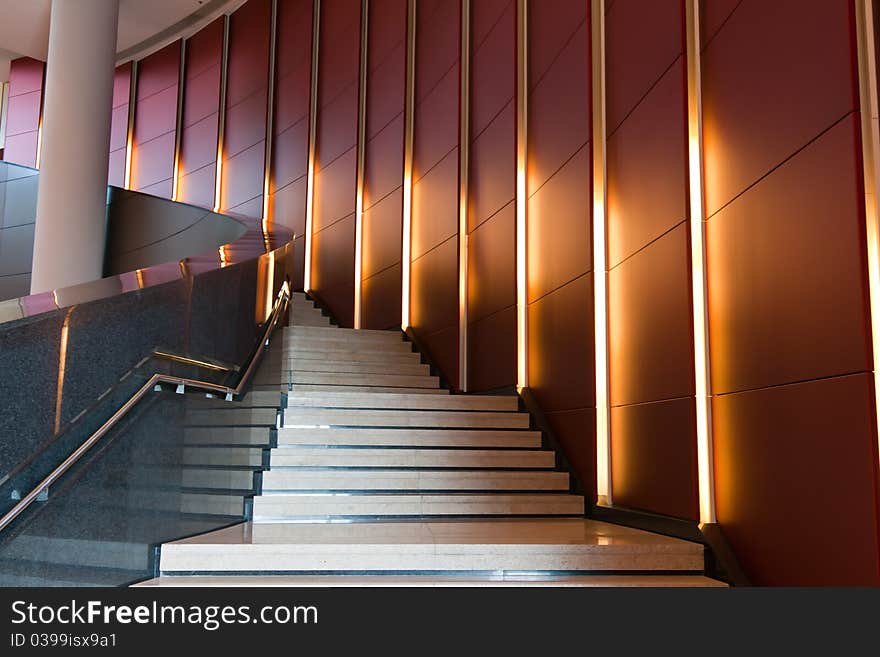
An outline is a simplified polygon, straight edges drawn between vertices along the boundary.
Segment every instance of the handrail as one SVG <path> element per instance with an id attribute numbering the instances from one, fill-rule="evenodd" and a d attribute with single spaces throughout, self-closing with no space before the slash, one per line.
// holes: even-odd
<path id="1" fill-rule="evenodd" d="M 173 376 L 162 373 L 155 373 L 107 420 L 61 463 L 0 519 L 0 532 L 4 529 L 39 497 L 41 492 L 57 480 L 85 454 L 114 426 L 150 391 L 157 385 L 163 383 L 173 384 L 180 386 L 198 388 L 216 394 L 224 395 L 227 400 L 231 400 L 233 396 L 240 394 L 252 375 L 265 345 L 281 317 L 282 309 L 287 307 L 291 296 L 289 284 L 285 279 L 278 294 L 271 314 L 260 340 L 259 346 L 252 355 L 238 383 L 234 388 L 200 380 Z"/>

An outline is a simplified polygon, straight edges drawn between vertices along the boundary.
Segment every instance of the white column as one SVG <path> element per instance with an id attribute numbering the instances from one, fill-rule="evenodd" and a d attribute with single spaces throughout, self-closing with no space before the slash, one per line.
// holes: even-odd
<path id="1" fill-rule="evenodd" d="M 113 81 L 116 49 L 119 0 L 52 0 L 42 130 L 42 146 L 34 247 L 31 292 L 37 293 L 98 279 L 102 276 L 106 228 L 106 195 Z"/>

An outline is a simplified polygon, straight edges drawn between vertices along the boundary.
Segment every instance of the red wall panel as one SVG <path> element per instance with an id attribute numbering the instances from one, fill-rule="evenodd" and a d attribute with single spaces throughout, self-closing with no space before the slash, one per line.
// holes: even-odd
<path id="1" fill-rule="evenodd" d="M 717 517 L 750 577 L 758 584 L 879 584 L 877 446 L 871 377 L 865 256 L 864 205 L 854 64 L 856 57 L 853 5 L 826 0 L 808 5 L 788 0 L 771 3 L 743 0 L 718 26 L 702 55 L 710 327 Z"/>
<path id="2" fill-rule="evenodd" d="M 354 297 L 354 243 L 357 164 L 358 90 L 359 74 L 361 4 L 355 0 L 330 0 L 321 3 L 320 34 L 319 45 L 318 114 L 317 121 L 312 264 L 312 287 L 343 327 L 353 327 Z"/>
<path id="3" fill-rule="evenodd" d="M 529 385 L 544 410 L 588 496 L 595 495 L 595 427 L 593 291 L 591 243 L 590 52 L 588 3 L 533 3 L 529 3 L 529 132 L 527 184 L 528 188 L 528 343 Z"/>
<path id="4" fill-rule="evenodd" d="M 698 505 L 689 234 L 687 223 L 688 174 L 686 157 L 687 113 L 683 23 L 685 6 L 681 0 L 647 3 L 616 0 L 606 15 L 606 85 L 608 108 L 607 154 L 609 369 L 611 414 L 612 488 L 615 504 L 693 520 L 698 519 Z"/>
<path id="5" fill-rule="evenodd" d="M 458 234 L 460 61 L 460 3 L 446 0 L 426 0 L 419 3 L 417 14 L 414 149 L 411 288 L 411 325 L 449 381 L 458 384 Z"/>
<path id="6" fill-rule="evenodd" d="M 273 141 L 270 182 L 269 215 L 271 221 L 287 226 L 296 234 L 296 251 L 303 251 L 305 236 L 306 180 L 308 171 L 310 90 L 313 19 L 313 0 L 280 0 L 277 5 L 276 46 Z M 303 272 L 301 266 L 294 270 L 293 284 L 297 290 L 303 287 Z"/>
<path id="7" fill-rule="evenodd" d="M 515 238 L 516 124 L 515 101 L 516 49 L 516 3 L 487 0 L 473 3 L 471 7 L 471 56 L 468 209 L 468 389 L 475 391 L 513 386 L 516 382 L 516 297 Z"/>
<path id="8" fill-rule="evenodd" d="M 137 88 L 131 170 L 131 189 L 171 199 L 173 187 L 175 147 L 181 48 L 181 41 L 176 41 L 138 62 Z"/>
<path id="9" fill-rule="evenodd" d="M 401 284 L 402 206 L 405 84 L 406 80 L 407 0 L 374 0 L 369 7 L 368 63 L 366 125 L 364 209 L 363 223 L 361 312 L 363 327 L 369 329 L 385 329 L 399 326 L 401 313 Z"/>
<path id="10" fill-rule="evenodd" d="M 268 78 L 272 0 L 250 0 L 229 17 L 229 33 L 221 194 L 221 209 L 226 212 L 254 217 L 263 216 L 263 197 L 265 182 L 265 159 L 268 100 Z"/>
<path id="11" fill-rule="evenodd" d="M 178 186 L 178 200 L 211 209 L 214 205 L 221 75 L 224 23 L 224 18 L 218 18 L 187 40 L 185 55 L 185 84 Z"/>
<path id="12" fill-rule="evenodd" d="M 35 168 L 37 161 L 38 135 L 41 114 L 44 70 L 44 62 L 25 57 L 12 60 L 10 65 L 9 94 L 7 109 L 6 139 L 4 151 L 4 161 Z"/>
<path id="13" fill-rule="evenodd" d="M 127 145 L 132 63 L 128 62 L 115 69 L 113 91 L 108 169 L 108 184 L 120 187 L 125 185 L 125 161 Z"/>

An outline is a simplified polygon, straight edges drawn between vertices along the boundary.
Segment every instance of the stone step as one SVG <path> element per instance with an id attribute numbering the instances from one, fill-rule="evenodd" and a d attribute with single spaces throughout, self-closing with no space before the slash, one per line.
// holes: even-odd
<path id="1" fill-rule="evenodd" d="M 348 362 L 419 364 L 421 360 L 420 354 L 411 350 L 395 351 L 387 351 L 372 349 L 356 349 L 350 345 L 336 346 L 331 345 L 324 348 L 317 348 L 313 349 L 302 347 L 286 348 L 277 354 L 272 353 L 263 361 L 278 364 L 291 359 L 304 360 L 328 360 Z"/>
<path id="2" fill-rule="evenodd" d="M 390 374 L 407 375 L 430 375 L 430 365 L 417 362 L 405 363 L 362 362 L 343 360 L 325 360 L 292 358 L 287 361 L 283 368 L 285 370 L 344 373 Z M 276 368 L 279 372 L 281 367 Z"/>
<path id="3" fill-rule="evenodd" d="M 437 394 L 448 395 L 450 391 L 444 388 L 417 388 L 395 387 L 371 386 L 347 386 L 312 384 L 295 384 L 290 391 L 298 393 L 305 392 L 333 393 L 335 394 L 386 393 L 391 392 L 407 394 Z M 289 391 L 285 386 L 285 392 Z"/>
<path id="4" fill-rule="evenodd" d="M 344 394 L 320 393 L 305 393 L 292 390 L 287 399 L 287 408 L 299 407 L 394 409 L 498 411 L 518 411 L 518 396 L 475 395 L 453 395 L 437 396 L 415 395 L 400 393 Z"/>
<path id="5" fill-rule="evenodd" d="M 444 468 L 555 468 L 555 453 L 547 450 L 461 449 L 359 448 L 335 448 L 283 447 L 271 450 L 270 459 L 271 468 L 290 467 L 349 467 Z"/>
<path id="6" fill-rule="evenodd" d="M 219 407 L 201 410 L 195 409 L 187 410 L 185 414 L 185 424 L 193 426 L 222 426 L 227 425 L 262 426 L 276 426 L 278 411 L 273 408 L 229 408 Z"/>
<path id="7" fill-rule="evenodd" d="M 330 319 L 319 314 L 315 315 L 306 315 L 302 313 L 294 313 L 289 320 L 290 325 L 295 326 L 331 327 Z"/>
<path id="8" fill-rule="evenodd" d="M 437 447 L 458 448 L 462 447 L 505 448 L 540 448 L 542 442 L 541 433 L 537 431 L 509 430 L 402 429 L 368 428 L 334 428 L 330 429 L 294 428 L 283 428 L 278 430 L 278 445 L 308 445 L 353 446 L 361 447 L 369 446 Z"/>
<path id="9" fill-rule="evenodd" d="M 655 571 L 680 574 L 703 573 L 703 545 L 588 519 L 556 519 L 488 519 L 346 523 L 245 523 L 161 546 L 161 574 L 204 573 L 292 574 L 297 572 L 400 573 L 497 573 L 504 571 L 554 573 L 600 572 Z"/>
<path id="10" fill-rule="evenodd" d="M 380 587 L 465 587 L 469 588 L 486 587 L 583 587 L 628 588 L 642 587 L 657 588 L 727 588 L 726 583 L 700 575 L 585 575 L 515 574 L 458 575 L 277 575 L 162 576 L 134 584 L 133 587 L 216 587 L 220 588 L 237 587 L 295 587 L 299 588 Z"/>
<path id="11" fill-rule="evenodd" d="M 223 397 L 187 396 L 186 401 L 187 408 L 196 410 L 217 408 L 227 410 L 238 408 L 280 408 L 282 399 L 280 391 L 251 390 L 239 400 L 226 401 Z"/>
<path id="12" fill-rule="evenodd" d="M 569 487 L 569 473 L 552 471 L 504 471 L 482 470 L 445 471 L 431 470 L 371 470 L 359 471 L 337 470 L 270 470 L 263 475 L 263 494 L 297 490 L 330 491 L 400 490 L 405 491 L 513 491 L 542 490 L 567 491 Z"/>
<path id="13" fill-rule="evenodd" d="M 203 445 L 207 444 L 218 445 L 252 445 L 257 446 L 270 444 L 271 438 L 271 429 L 264 427 L 189 427 L 184 429 L 183 443 L 187 445 Z"/>
<path id="14" fill-rule="evenodd" d="M 530 427 L 530 416 L 526 413 L 482 411 L 446 411 L 347 409 L 315 409 L 301 408 L 288 410 L 285 414 L 284 427 L 306 427 L 337 426 L 441 428 L 523 429 Z"/>
<path id="15" fill-rule="evenodd" d="M 300 372 L 294 371 L 290 376 L 290 381 L 295 384 L 347 385 L 362 386 L 403 387 L 439 388 L 439 378 L 435 376 L 419 375 L 373 374 L 362 374 L 354 373 L 350 374 L 315 372 Z"/>
<path id="16" fill-rule="evenodd" d="M 263 449 L 259 447 L 184 447 L 182 457 L 182 464 L 189 466 L 221 466 L 260 467 L 263 462 Z"/>
<path id="17" fill-rule="evenodd" d="M 255 522 L 278 521 L 307 517 L 422 516 L 501 515 L 583 515 L 585 502 L 581 496 L 554 493 L 536 494 L 521 493 L 517 494 L 462 494 L 377 494 L 343 495 L 283 494 L 263 495 L 254 499 L 253 517 Z"/>
<path id="18" fill-rule="evenodd" d="M 380 343 L 403 341 L 403 335 L 400 330 L 378 330 L 343 328 L 334 326 L 329 328 L 313 327 L 285 327 L 284 332 L 285 336 L 310 336 L 320 338 L 342 339 L 346 340 L 353 339 L 363 341 L 372 341 Z"/>
<path id="19" fill-rule="evenodd" d="M 413 351 L 411 344 L 393 336 L 389 339 L 379 340 L 372 338 L 360 338 L 356 336 L 334 333 L 343 329 L 331 328 L 326 335 L 306 335 L 296 334 L 283 336 L 281 345 L 289 350 L 299 348 L 305 350 L 319 350 L 336 349 L 357 350 L 361 349 L 389 353 L 408 353 Z M 298 330 L 305 327 L 293 327 Z"/>
<path id="20" fill-rule="evenodd" d="M 255 486 L 255 471 L 251 469 L 243 469 L 239 470 L 231 469 L 205 468 L 190 467 L 180 470 L 180 486 L 187 488 L 196 488 L 226 490 L 252 490 Z"/>

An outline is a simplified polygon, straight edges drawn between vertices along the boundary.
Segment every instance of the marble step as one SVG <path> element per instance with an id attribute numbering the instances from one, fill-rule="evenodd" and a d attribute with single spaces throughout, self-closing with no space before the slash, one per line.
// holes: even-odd
<path id="1" fill-rule="evenodd" d="M 334 326 L 329 328 L 317 327 L 284 327 L 284 333 L 285 337 L 307 336 L 322 339 L 356 340 L 360 342 L 373 342 L 379 344 L 403 342 L 403 335 L 400 330 L 376 330 L 344 328 Z"/>
<path id="2" fill-rule="evenodd" d="M 454 395 L 436 396 L 414 395 L 399 393 L 345 394 L 319 393 L 305 393 L 292 390 L 287 399 L 287 408 L 300 407 L 394 409 L 433 410 L 511 411 L 518 411 L 518 397 L 507 395 Z"/>
<path id="3" fill-rule="evenodd" d="M 421 355 L 411 350 L 393 351 L 385 351 L 374 349 L 354 349 L 351 345 L 335 347 L 331 345 L 312 349 L 304 347 L 285 348 L 279 354 L 271 353 L 263 361 L 278 364 L 291 359 L 304 360 L 327 360 L 347 362 L 357 362 L 391 364 L 421 364 Z"/>
<path id="4" fill-rule="evenodd" d="M 425 470 L 375 470 L 359 471 L 337 470 L 271 470 L 264 473 L 263 482 L 263 494 L 297 490 L 334 491 L 400 490 L 407 491 L 510 491 L 542 490 L 567 491 L 569 487 L 569 476 L 567 472 L 547 471 L 503 471 L 481 470 L 451 471 Z"/>
<path id="5" fill-rule="evenodd" d="M 403 363 L 365 362 L 342 360 L 324 360 L 292 358 L 285 363 L 274 366 L 273 371 L 289 370 L 319 372 L 382 374 L 417 375 L 430 375 L 430 365 L 417 362 Z"/>
<path id="6" fill-rule="evenodd" d="M 113 540 L 103 540 L 35 535 L 25 533 L 19 535 L 4 545 L 3 557 L 7 559 L 27 559 L 60 565 L 92 567 L 112 567 L 121 569 L 138 570 L 147 566 L 150 547 L 148 543 Z"/>
<path id="7" fill-rule="evenodd" d="M 264 427 L 189 427 L 184 429 L 183 441 L 185 445 L 204 445 L 208 444 L 215 445 L 243 445 L 268 446 L 271 442 L 271 429 Z"/>
<path id="8" fill-rule="evenodd" d="M 353 373 L 349 374 L 317 372 L 301 372 L 295 371 L 290 374 L 289 380 L 294 384 L 348 385 L 361 386 L 404 387 L 439 388 L 439 378 L 435 376 L 419 375 L 373 374 L 363 374 Z"/>
<path id="9" fill-rule="evenodd" d="M 255 426 L 275 426 L 277 422 L 278 411 L 274 408 L 237 408 L 232 406 L 228 408 L 222 407 L 201 410 L 197 409 L 188 409 L 185 414 L 185 424 L 193 426 L 230 426 L 234 425 Z"/>
<path id="10" fill-rule="evenodd" d="M 244 523 L 206 534 L 164 544 L 161 548 L 160 575 L 214 573 L 283 574 L 316 572 L 405 573 L 497 573 L 501 571 L 588 573 L 639 571 L 658 571 L 692 574 L 703 573 L 703 545 L 629 528 L 580 518 L 558 519 L 487 519 L 342 523 Z"/>
<path id="11" fill-rule="evenodd" d="M 289 324 L 293 326 L 330 327 L 331 325 L 329 318 L 318 316 L 304 316 L 300 314 L 290 317 Z"/>
<path id="12" fill-rule="evenodd" d="M 726 583 L 700 575 L 564 575 L 539 574 L 531 575 L 514 573 L 501 575 L 489 574 L 482 577 L 474 575 L 278 575 L 162 576 L 133 584 L 134 587 L 186 587 L 190 588 L 205 587 L 295 587 L 299 588 L 380 587 L 465 587 L 469 588 L 488 587 L 562 587 L 567 588 L 582 587 L 625 588 L 645 587 L 654 588 L 728 588 Z"/>
<path id="13" fill-rule="evenodd" d="M 531 448 L 540 448 L 542 443 L 541 433 L 537 431 L 509 430 L 404 429 L 366 428 L 334 428 L 330 429 L 296 428 L 283 428 L 278 430 L 277 445 L 308 445 L 353 446 L 361 447 L 369 446 L 440 447 L 454 448 L 458 447 Z"/>
<path id="14" fill-rule="evenodd" d="M 344 331 L 344 329 L 331 328 L 326 330 L 326 334 L 286 334 L 282 337 L 281 346 L 290 349 L 316 350 L 343 349 L 349 350 L 360 349 L 390 353 L 407 353 L 412 352 L 412 344 L 390 334 L 388 339 L 379 340 L 374 338 L 361 338 L 357 336 L 338 332 Z M 293 327 L 293 330 L 299 330 L 307 327 Z"/>
<path id="15" fill-rule="evenodd" d="M 401 410 L 351 409 L 321 409 L 299 408 L 288 410 L 285 414 L 284 427 L 337 426 L 443 428 L 525 429 L 530 427 L 530 418 L 529 413 L 481 411 Z"/>
<path id="16" fill-rule="evenodd" d="M 254 469 L 227 469 L 190 467 L 180 470 L 180 486 L 187 488 L 211 489 L 224 490 L 235 490 L 242 491 L 255 489 L 255 480 L 256 474 Z"/>
<path id="17" fill-rule="evenodd" d="M 448 395 L 450 391 L 444 388 L 417 388 L 395 387 L 371 386 L 347 386 L 312 384 L 296 384 L 289 390 L 285 386 L 285 392 L 294 392 L 298 394 L 302 392 L 338 393 L 339 394 L 355 394 L 366 393 L 371 394 L 392 392 L 406 394 L 435 394 Z"/>
<path id="18" fill-rule="evenodd" d="M 396 448 L 335 448 L 283 447 L 270 450 L 270 464 L 272 469 L 284 467 L 333 467 L 458 468 L 555 468 L 555 453 L 547 450 L 457 449 L 430 448 L 426 449 Z"/>
<path id="19" fill-rule="evenodd" d="M 259 447 L 184 447 L 182 454 L 182 464 L 189 466 L 225 466 L 260 467 L 263 463 L 263 448 Z"/>
<path id="20" fill-rule="evenodd" d="M 516 494 L 498 493 L 489 494 L 471 493 L 449 494 L 402 494 L 316 495 L 303 493 L 264 495 L 254 498 L 253 517 L 255 522 L 281 521 L 306 517 L 416 516 L 497 515 L 582 515 L 584 511 L 584 497 L 574 495 L 550 493 L 538 494 L 520 493 Z"/>
<path id="21" fill-rule="evenodd" d="M 238 408 L 277 408 L 281 407 L 282 396 L 280 391 L 251 390 L 240 400 L 226 401 L 223 397 L 191 396 L 186 397 L 186 404 L 188 409 L 211 409 L 216 408 L 227 410 Z"/>

